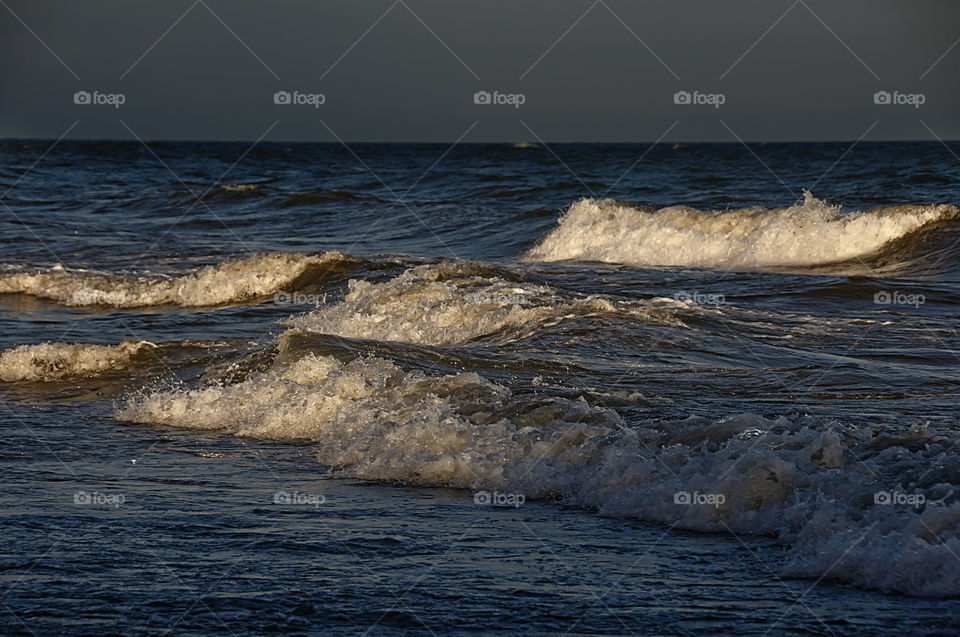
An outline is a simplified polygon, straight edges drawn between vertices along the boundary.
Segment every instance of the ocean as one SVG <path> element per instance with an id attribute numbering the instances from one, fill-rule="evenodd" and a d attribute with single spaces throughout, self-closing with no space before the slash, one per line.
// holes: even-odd
<path id="1" fill-rule="evenodd" d="M 0 141 L 0 392 L 3 406 L 0 625 L 4 634 L 664 634 L 942 635 L 960 633 L 960 427 L 957 418 L 960 286 L 960 144 L 908 143 L 659 144 L 655 145 L 187 143 Z"/>

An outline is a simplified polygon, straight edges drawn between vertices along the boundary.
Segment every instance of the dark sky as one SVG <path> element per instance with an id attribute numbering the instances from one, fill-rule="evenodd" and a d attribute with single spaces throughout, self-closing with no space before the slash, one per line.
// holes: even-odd
<path id="1" fill-rule="evenodd" d="M 646 0 L 472 0 L 343 0 L 339 1 L 253 0 L 0 0 L 0 137 L 38 137 L 115 138 L 182 139 L 269 140 L 428 141 L 534 141 L 645 141 L 828 140 L 960 138 L 960 3 L 955 0 Z M 75 91 L 124 95 L 123 106 L 73 104 Z M 325 96 L 322 106 L 273 104 L 278 90 Z M 722 106 L 674 104 L 674 93 L 681 91 L 723 95 Z M 475 91 L 523 94 L 523 105 L 474 104 Z M 873 103 L 877 90 L 923 105 Z"/>

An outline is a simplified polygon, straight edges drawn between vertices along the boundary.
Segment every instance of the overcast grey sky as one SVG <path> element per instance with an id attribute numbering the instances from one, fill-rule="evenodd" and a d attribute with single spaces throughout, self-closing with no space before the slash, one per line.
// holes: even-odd
<path id="1" fill-rule="evenodd" d="M 661 0 L 639 1 L 611 0 L 340 0 L 336 1 L 254 0 L 0 0 L 0 137 L 57 138 L 70 128 L 69 138 L 121 138 L 178 139 L 279 140 L 455 141 L 465 134 L 464 141 L 648 141 L 823 140 L 960 138 L 960 4 L 954 0 Z M 122 106 L 73 103 L 77 91 L 124 95 Z M 325 96 L 323 105 L 274 104 L 276 91 Z M 476 91 L 522 96 L 523 104 L 475 104 Z M 675 104 L 676 92 L 685 91 L 705 104 Z M 886 91 L 897 104 L 874 103 L 877 91 Z"/>

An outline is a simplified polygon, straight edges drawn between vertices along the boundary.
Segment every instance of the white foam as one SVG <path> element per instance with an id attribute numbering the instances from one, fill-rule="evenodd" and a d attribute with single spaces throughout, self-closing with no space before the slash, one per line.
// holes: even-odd
<path id="1" fill-rule="evenodd" d="M 235 184 L 222 184 L 221 189 L 228 192 L 250 192 L 260 188 L 262 184 L 254 183 L 239 183 Z"/>
<path id="2" fill-rule="evenodd" d="M 70 306 L 101 305 L 120 307 L 137 307 L 167 304 L 186 306 L 203 306 L 238 301 L 276 292 L 292 282 L 313 265 L 348 258 L 340 253 L 328 252 L 320 255 L 309 255 L 289 253 L 271 253 L 242 259 L 226 261 L 215 266 L 208 266 L 188 274 L 166 278 L 126 276 L 94 273 L 55 266 L 45 271 L 37 272 L 7 272 L 0 275 L 0 293 L 21 293 L 54 300 Z"/>
<path id="3" fill-rule="evenodd" d="M 499 483 L 510 475 L 517 479 L 524 463 L 532 464 L 544 453 L 560 458 L 568 451 L 580 456 L 579 445 L 587 439 L 622 428 L 618 414 L 577 401 L 540 397 L 516 397 L 507 388 L 488 382 L 473 372 L 437 378 L 403 370 L 387 360 L 363 357 L 344 364 L 332 357 L 309 354 L 288 365 L 278 364 L 266 371 L 255 373 L 239 384 L 157 392 L 134 398 L 118 415 L 124 420 L 229 431 L 238 435 L 282 439 L 306 439 L 318 442 L 322 463 L 349 470 L 351 475 L 367 479 L 400 480 L 422 484 L 446 484 L 463 487 Z"/>
<path id="4" fill-rule="evenodd" d="M 892 242 L 930 224 L 960 216 L 960 209 L 950 205 L 909 205 L 863 211 L 842 212 L 839 207 L 828 205 L 806 192 L 803 203 L 782 209 L 747 209 L 719 212 L 706 212 L 687 207 L 673 206 L 658 210 L 642 209 L 608 200 L 584 199 L 572 205 L 559 221 L 559 227 L 526 254 L 526 259 L 536 261 L 582 260 L 643 266 L 675 266 L 729 268 L 758 268 L 778 266 L 806 266 L 841 262 L 873 254 Z"/>
<path id="5" fill-rule="evenodd" d="M 32 345 L 23 345 L 0 352 L 0 381 L 8 382 L 25 381 L 53 381 L 67 378 L 95 376 L 127 366 L 135 355 L 145 347 L 157 347 L 148 341 L 138 341 L 128 340 L 118 345 L 105 346 L 86 344 L 47 343 Z"/>
<path id="6" fill-rule="evenodd" d="M 228 431 L 241 436 L 309 440 L 317 444 L 319 462 L 358 479 L 522 493 L 527 498 L 560 498 L 566 503 L 598 510 L 600 514 L 657 521 L 689 529 L 726 533 L 776 535 L 789 547 L 785 573 L 816 577 L 824 575 L 865 586 L 919 595 L 960 595 L 960 503 L 945 502 L 920 512 L 908 506 L 874 504 L 874 493 L 881 489 L 925 493 L 929 501 L 949 493 L 949 485 L 939 484 L 922 489 L 899 483 L 896 476 L 878 481 L 895 464 L 901 476 L 920 474 L 956 441 L 928 431 L 925 451 L 910 451 L 890 439 L 888 449 L 878 450 L 870 432 L 809 419 L 767 418 L 746 414 L 717 421 L 696 418 L 629 429 L 615 412 L 577 401 L 528 394 L 520 396 L 473 373 L 434 377 L 406 371 L 380 358 L 362 358 L 344 364 L 333 358 L 310 354 L 291 364 L 278 364 L 237 384 L 173 390 L 137 396 L 118 415 L 129 421 Z M 720 506 L 676 503 L 679 492 L 724 495 Z M 871 440 L 872 452 L 861 445 Z"/>
<path id="7" fill-rule="evenodd" d="M 513 282 L 478 272 L 477 267 L 469 264 L 444 263 L 411 268 L 395 278 L 380 284 L 359 280 L 349 280 L 349 292 L 341 302 L 289 319 L 286 323 L 303 330 L 346 337 L 436 345 L 458 344 L 513 328 L 522 328 L 521 336 L 569 318 L 594 314 L 621 313 L 642 317 L 671 321 L 670 308 L 656 300 L 631 302 L 615 301 L 598 296 L 562 296 L 546 286 Z"/>

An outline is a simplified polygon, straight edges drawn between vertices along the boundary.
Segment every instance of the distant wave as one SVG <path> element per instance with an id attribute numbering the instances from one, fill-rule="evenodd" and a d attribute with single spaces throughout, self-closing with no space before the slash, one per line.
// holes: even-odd
<path id="1" fill-rule="evenodd" d="M 271 253 L 242 259 L 226 261 L 215 266 L 207 266 L 190 273 L 172 277 L 115 275 L 68 269 L 58 266 L 39 272 L 13 271 L 0 273 L 0 293 L 21 293 L 52 300 L 71 306 L 100 305 L 127 308 L 169 304 L 184 306 L 204 306 L 240 301 L 279 291 L 305 273 L 309 267 L 350 259 L 340 252 L 328 252 L 318 255 L 309 255 L 289 253 Z"/>
<path id="2" fill-rule="evenodd" d="M 221 189 L 228 192 L 251 192 L 260 188 L 262 184 L 252 183 L 240 183 L 236 184 L 222 184 Z"/>
<path id="3" fill-rule="evenodd" d="M 590 315 L 619 314 L 675 323 L 679 320 L 669 315 L 669 308 L 685 307 L 671 299 L 652 299 L 648 301 L 624 301 L 595 296 L 562 295 L 546 286 L 508 280 L 486 266 L 470 263 L 442 263 L 411 268 L 396 278 L 382 283 L 354 280 L 349 281 L 349 292 L 342 301 L 287 320 L 287 324 L 303 330 L 345 337 L 430 345 L 447 345 L 463 343 L 513 328 L 520 329 L 519 337 L 568 319 Z"/>
<path id="4" fill-rule="evenodd" d="M 195 184 L 191 189 L 193 196 L 200 197 L 204 200 L 240 201 L 250 198 L 259 197 L 266 193 L 264 187 L 266 183 L 228 183 L 220 184 L 214 187 L 210 187 L 200 184 Z"/>
<path id="5" fill-rule="evenodd" d="M 917 445 L 916 432 L 877 440 L 872 431 L 809 418 L 767 418 L 747 413 L 716 421 L 693 417 L 681 421 L 645 423 L 634 430 L 626 426 L 616 412 L 584 402 L 530 393 L 517 394 L 472 372 L 438 377 L 403 370 L 394 363 L 373 356 L 345 362 L 312 354 L 248 374 L 242 382 L 219 382 L 192 389 L 176 388 L 134 396 L 118 413 L 120 420 L 230 432 L 245 437 L 311 441 L 322 464 L 357 479 L 521 493 L 528 499 L 556 499 L 606 515 L 661 522 L 682 528 L 724 533 L 776 535 L 788 548 L 786 574 L 840 579 L 871 588 L 937 596 L 960 596 L 960 503 L 953 500 L 952 486 L 933 476 L 922 485 L 912 484 L 910 476 L 925 475 L 933 462 L 953 462 L 956 432 L 925 431 L 923 445 Z M 877 500 L 877 492 L 922 493 L 929 504 L 925 509 Z M 723 502 L 690 504 L 676 498 L 723 493 Z"/>
<path id="6" fill-rule="evenodd" d="M 633 207 L 610 200 L 582 200 L 572 205 L 559 221 L 559 226 L 525 256 L 526 260 L 539 261 L 581 260 L 642 266 L 673 266 L 746 269 L 781 266 L 808 266 L 842 262 L 877 253 L 890 244 L 935 223 L 960 218 L 960 209 L 951 205 L 903 205 L 862 211 L 844 212 L 806 193 L 804 203 L 781 209 L 748 209 L 720 212 L 707 212 L 675 205 L 658 210 Z"/>
<path id="7" fill-rule="evenodd" d="M 100 375 L 127 366 L 135 355 L 145 348 L 157 348 L 156 344 L 146 341 L 127 340 L 120 344 L 107 346 L 86 344 L 45 343 L 33 345 L 23 345 L 0 352 L 0 381 L 8 382 L 27 381 L 54 381 L 74 377 L 87 377 Z"/>
<path id="8" fill-rule="evenodd" d="M 286 194 L 284 199 L 278 204 L 282 207 L 293 207 L 319 205 L 336 202 L 351 201 L 358 199 L 358 197 L 347 191 L 339 190 L 318 189 L 311 192 L 303 192 Z"/>

